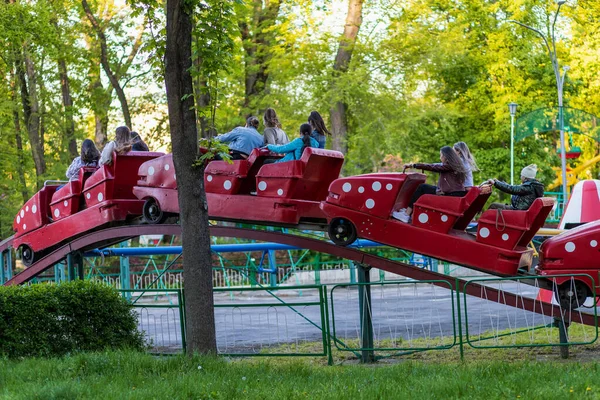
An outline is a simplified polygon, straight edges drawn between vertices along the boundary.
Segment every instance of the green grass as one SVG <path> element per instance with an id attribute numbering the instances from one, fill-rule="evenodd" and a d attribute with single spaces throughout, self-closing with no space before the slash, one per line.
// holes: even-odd
<path id="1" fill-rule="evenodd" d="M 0 361 L 0 397 L 8 399 L 67 399 L 84 398 L 121 399 L 232 399 L 243 398 L 264 399 L 335 398 L 346 399 L 369 398 L 389 399 L 402 398 L 412 399 L 483 398 L 530 398 L 556 399 L 589 397 L 600 398 L 600 365 L 596 363 L 508 361 L 473 361 L 445 363 L 409 360 L 390 365 L 378 366 L 348 365 L 326 366 L 316 359 L 229 360 L 224 358 L 190 357 L 158 357 L 132 352 L 84 354 L 58 359 L 30 359 L 19 361 Z"/>

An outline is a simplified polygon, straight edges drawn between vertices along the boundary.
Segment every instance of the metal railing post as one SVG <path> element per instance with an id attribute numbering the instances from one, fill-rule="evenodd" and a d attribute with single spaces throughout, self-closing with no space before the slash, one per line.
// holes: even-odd
<path id="1" fill-rule="evenodd" d="M 120 273 L 121 289 L 129 290 L 131 288 L 130 279 L 130 269 L 129 256 L 119 256 L 120 262 Z M 131 298 L 132 292 L 125 292 L 126 299 L 129 301 Z M 122 242 L 119 247 L 125 247 L 126 242 Z"/>
<path id="2" fill-rule="evenodd" d="M 355 282 L 356 284 L 356 265 L 353 261 L 349 261 L 350 273 L 350 283 L 354 284 Z"/>
<path id="3" fill-rule="evenodd" d="M 372 312 L 372 307 L 370 281 L 370 272 L 371 268 L 358 264 L 359 296 L 359 307 L 361 336 L 361 362 L 364 363 L 371 363 L 375 362 L 373 339 Z"/>
<path id="4" fill-rule="evenodd" d="M 0 255 L 0 285 L 3 285 L 6 279 L 5 274 L 5 252 L 1 252 Z"/>
<path id="5" fill-rule="evenodd" d="M 457 321 L 459 337 L 459 343 L 460 357 L 461 361 L 464 360 L 464 347 L 462 331 L 462 318 L 460 298 L 459 279 L 455 277 L 455 287 L 457 299 L 457 313 L 458 321 Z"/>

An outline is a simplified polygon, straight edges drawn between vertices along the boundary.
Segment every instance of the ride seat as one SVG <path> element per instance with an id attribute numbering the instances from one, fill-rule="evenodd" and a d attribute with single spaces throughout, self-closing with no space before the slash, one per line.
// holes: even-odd
<path id="1" fill-rule="evenodd" d="M 138 172 L 140 165 L 147 161 L 164 155 L 164 153 L 152 152 L 132 152 L 121 155 L 113 154 L 113 162 L 109 165 L 103 165 L 87 179 L 84 185 L 83 192 L 86 206 L 89 207 L 99 204 L 107 200 L 118 199 L 137 199 L 133 193 L 132 188 L 136 185 L 138 178 Z"/>
<path id="2" fill-rule="evenodd" d="M 243 181 L 247 176 L 252 164 L 248 158 L 244 160 L 233 160 L 231 164 L 226 161 L 211 161 L 207 166 L 204 172 L 204 178 L 205 190 L 207 193 L 228 194 L 238 194 Z"/>
<path id="3" fill-rule="evenodd" d="M 59 185 L 49 185 L 44 187 L 28 200 L 20 209 L 13 222 L 13 229 L 15 232 L 15 237 L 17 237 L 34 230 L 50 222 L 49 217 L 51 199 L 58 186 Z"/>
<path id="4" fill-rule="evenodd" d="M 264 165 L 256 175 L 257 196 L 266 197 L 273 197 L 290 198 L 302 200 L 317 201 L 323 200 L 327 197 L 329 186 L 339 176 L 344 160 L 342 153 L 335 151 L 308 147 L 304 151 L 300 160 Z"/>
<path id="5" fill-rule="evenodd" d="M 537 198 L 532 204 L 528 210 L 488 210 L 484 212 L 478 222 L 477 242 L 483 243 L 497 247 L 508 249 L 513 249 L 518 246 L 525 247 L 533 238 L 537 232 L 543 225 L 546 218 L 554 206 L 554 199 L 550 198 Z"/>
<path id="6" fill-rule="evenodd" d="M 484 205 L 491 192 L 487 190 L 484 191 L 480 188 L 475 186 L 470 188 L 465 196 L 461 197 L 430 195 L 424 195 L 420 197 L 414 205 L 413 218 L 413 225 L 423 227 L 437 232 L 448 233 L 455 225 L 462 227 L 467 219 L 466 225 L 472 218 Z"/>
<path id="7" fill-rule="evenodd" d="M 95 167 L 82 167 L 78 172 L 78 179 L 70 181 L 64 185 L 53 194 L 50 206 L 51 218 L 56 221 L 76 213 L 86 204 L 81 201 L 81 194 L 82 184 L 99 168 Z"/>

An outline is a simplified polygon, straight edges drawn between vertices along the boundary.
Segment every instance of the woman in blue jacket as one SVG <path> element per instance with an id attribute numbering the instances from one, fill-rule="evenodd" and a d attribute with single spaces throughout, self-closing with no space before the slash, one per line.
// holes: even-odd
<path id="1" fill-rule="evenodd" d="M 276 163 L 296 160 L 300 160 L 305 148 L 308 147 L 319 148 L 319 144 L 318 141 L 311 137 L 311 126 L 308 124 L 302 124 L 300 128 L 300 137 L 299 137 L 288 143 L 283 145 L 274 145 L 270 144 L 266 146 L 268 150 L 275 153 L 284 154 L 284 157 L 276 161 Z"/>

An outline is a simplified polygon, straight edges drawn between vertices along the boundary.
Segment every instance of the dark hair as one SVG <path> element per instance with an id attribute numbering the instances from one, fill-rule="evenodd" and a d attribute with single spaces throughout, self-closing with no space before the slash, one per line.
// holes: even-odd
<path id="1" fill-rule="evenodd" d="M 281 128 L 281 124 L 278 119 L 277 115 L 274 109 L 272 108 L 267 108 L 264 113 L 263 118 L 263 120 L 265 127 L 272 127 Z"/>
<path id="2" fill-rule="evenodd" d="M 80 157 L 81 155 L 81 161 L 85 164 L 89 164 L 94 162 L 98 162 L 101 156 L 100 152 L 96 147 L 94 142 L 90 139 L 86 139 L 82 142 Z"/>
<path id="3" fill-rule="evenodd" d="M 441 154 L 445 157 L 445 164 L 451 167 L 454 173 L 462 183 L 466 178 L 466 171 L 463 163 L 459 155 L 455 152 L 453 148 L 449 146 L 443 146 L 440 150 Z"/>
<path id="4" fill-rule="evenodd" d="M 127 152 L 131 150 L 132 145 L 131 140 L 131 134 L 130 129 L 126 126 L 121 126 L 116 128 L 115 150 L 118 154 L 122 154 Z"/>
<path id="5" fill-rule="evenodd" d="M 323 119 L 320 114 L 316 111 L 312 111 L 309 116 L 308 119 L 309 124 L 322 135 L 329 134 L 330 134 L 326 127 Z"/>
<path id="6" fill-rule="evenodd" d="M 249 127 L 252 127 L 256 129 L 259 127 L 259 121 L 257 117 L 253 116 L 249 116 L 246 121 L 246 125 Z"/>
<path id="7" fill-rule="evenodd" d="M 149 148 L 145 142 L 144 142 L 139 134 L 139 133 L 132 131 L 131 134 L 132 146 L 132 150 L 135 151 L 143 151 L 148 152 Z"/>
<path id="8" fill-rule="evenodd" d="M 302 136 L 303 145 L 301 153 L 302 155 L 307 147 L 311 147 L 311 139 L 310 135 L 312 131 L 312 126 L 306 123 L 301 125 L 300 129 L 300 133 Z"/>

